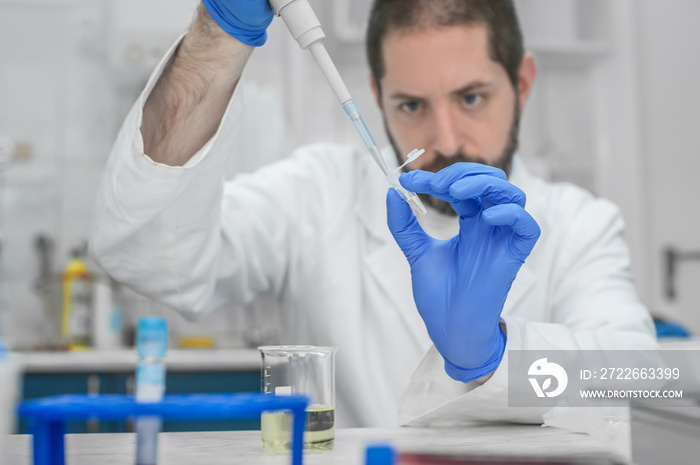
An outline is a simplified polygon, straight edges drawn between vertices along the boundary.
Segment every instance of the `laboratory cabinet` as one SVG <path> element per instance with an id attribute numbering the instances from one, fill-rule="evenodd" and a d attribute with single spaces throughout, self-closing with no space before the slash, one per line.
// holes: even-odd
<path id="1" fill-rule="evenodd" d="M 125 351 L 120 354 L 109 354 L 101 364 L 99 353 L 30 354 L 23 357 L 24 372 L 21 399 L 26 400 L 65 394 L 134 394 L 134 374 L 137 361 L 135 354 Z M 167 364 L 166 394 L 260 392 L 260 357 L 258 351 L 232 350 L 228 351 L 174 351 Z M 260 429 L 259 420 L 197 421 L 166 421 L 163 425 L 163 431 L 173 432 L 184 431 L 215 431 Z M 76 421 L 67 423 L 68 433 L 107 432 L 133 432 L 132 422 Z M 16 431 L 20 433 L 29 433 L 29 424 L 23 419 L 18 419 Z"/>

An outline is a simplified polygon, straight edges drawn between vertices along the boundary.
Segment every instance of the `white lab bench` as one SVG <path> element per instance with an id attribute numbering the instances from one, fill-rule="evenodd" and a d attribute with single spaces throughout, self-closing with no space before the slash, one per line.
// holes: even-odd
<path id="1" fill-rule="evenodd" d="M 612 463 L 626 463 L 609 448 L 586 434 L 573 433 L 565 430 L 534 425 L 491 424 L 483 425 L 476 424 L 458 429 L 398 428 L 369 428 L 341 429 L 337 431 L 335 447 L 332 452 L 305 453 L 304 465 L 364 465 L 364 450 L 369 443 L 388 442 L 401 451 L 434 451 L 517 457 L 563 457 L 572 458 L 609 457 Z M 159 437 L 159 465 L 189 465 L 196 463 L 211 465 L 225 464 L 289 465 L 289 456 L 268 454 L 262 451 L 260 431 L 233 431 L 229 432 L 161 433 Z M 71 465 L 133 465 L 135 446 L 135 435 L 131 433 L 110 433 L 106 434 L 78 434 L 66 436 L 67 463 Z M 30 437 L 26 435 L 13 435 L 10 439 L 10 462 L 14 465 L 31 465 Z"/>
<path id="2" fill-rule="evenodd" d="M 612 455 L 608 447 L 587 435 L 569 432 L 560 429 L 518 425 L 479 425 L 458 430 L 401 428 L 391 429 L 350 429 L 337 431 L 336 450 L 329 454 L 309 454 L 304 464 L 363 464 L 363 455 L 366 444 L 375 441 L 388 440 L 400 448 L 453 450 L 474 453 L 494 453 L 521 456 L 544 454 L 583 456 L 605 453 Z M 161 432 L 161 465 L 192 464 L 196 458 L 207 464 L 289 464 L 288 457 L 265 455 L 260 446 L 260 431 L 246 424 L 247 431 Z M 25 374 L 38 376 L 73 374 L 77 377 L 94 377 L 96 372 L 107 381 L 111 376 L 121 377 L 133 374 L 137 360 L 134 350 L 96 352 L 92 351 L 61 353 L 22 353 Z M 172 350 L 168 357 L 169 382 L 175 382 L 180 374 L 185 379 L 193 378 L 211 384 L 215 374 L 249 375 L 250 391 L 258 390 L 260 359 L 258 350 Z M 105 464 L 133 464 L 134 435 L 123 430 L 98 434 L 67 434 L 68 463 L 74 465 L 98 463 Z M 672 457 L 668 450 L 674 442 L 660 436 L 658 431 L 646 431 L 633 421 L 633 446 L 645 445 L 655 449 L 666 449 L 666 457 Z M 31 464 L 30 436 L 15 435 L 11 437 L 11 464 Z M 664 350 L 700 350 L 700 340 L 666 340 L 661 345 Z M 685 447 L 677 447 L 676 454 L 685 455 Z M 184 423 L 182 431 L 193 427 L 193 423 Z"/>

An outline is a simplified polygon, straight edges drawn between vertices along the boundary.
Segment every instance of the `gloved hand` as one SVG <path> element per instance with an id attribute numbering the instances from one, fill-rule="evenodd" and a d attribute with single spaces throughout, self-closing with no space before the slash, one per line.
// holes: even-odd
<path id="1" fill-rule="evenodd" d="M 267 34 L 266 30 L 273 18 L 274 14 L 267 0 L 202 0 L 207 10 L 220 27 L 229 34 L 247 45 L 260 46 L 264 44 L 267 39 Z"/>
<path id="2" fill-rule="evenodd" d="M 506 338 L 500 327 L 500 315 L 510 288 L 522 264 L 533 248 L 540 234 L 539 226 L 525 210 L 525 193 L 507 181 L 502 170 L 474 163 L 456 163 L 436 173 L 415 170 L 400 176 L 400 182 L 407 190 L 428 194 L 449 202 L 459 215 L 460 232 L 450 240 L 433 239 L 422 230 L 410 208 L 392 188 L 387 195 L 388 226 L 411 266 L 413 293 L 417 308 L 437 349 L 443 357 L 447 374 L 455 380 L 469 382 L 493 372 L 502 361 Z"/>

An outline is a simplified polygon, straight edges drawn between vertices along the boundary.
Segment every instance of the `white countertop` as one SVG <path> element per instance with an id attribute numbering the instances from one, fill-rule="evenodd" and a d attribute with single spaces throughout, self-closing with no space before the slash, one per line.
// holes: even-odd
<path id="1" fill-rule="evenodd" d="M 400 451 L 434 451 L 518 457 L 538 456 L 597 457 L 601 455 L 615 457 L 610 449 L 588 435 L 575 433 L 556 428 L 546 428 L 535 425 L 473 425 L 461 429 L 383 428 L 343 429 L 337 431 L 335 447 L 332 452 L 305 453 L 304 465 L 364 465 L 364 452 L 368 443 L 389 442 Z M 260 431 L 237 431 L 231 432 L 163 433 L 159 436 L 159 465 L 190 465 L 194 463 L 213 465 L 223 464 L 288 465 L 290 461 L 289 455 L 273 455 L 262 452 Z M 75 465 L 134 465 L 135 437 L 133 433 L 66 435 L 67 464 Z M 16 465 L 30 465 L 30 436 L 14 435 L 9 438 L 9 463 Z"/>
<path id="2" fill-rule="evenodd" d="M 91 373 L 114 372 L 134 372 L 138 359 L 135 350 L 122 349 L 124 350 L 95 350 L 52 352 L 25 352 L 17 353 L 18 358 L 25 373 Z M 250 349 L 175 349 L 169 350 L 166 360 L 167 370 L 172 372 L 183 371 L 189 372 L 214 371 L 252 371 L 259 370 L 261 365 L 261 356 L 258 350 Z"/>
<path id="3" fill-rule="evenodd" d="M 662 339 L 659 343 L 661 349 L 666 350 L 700 350 L 700 339 L 698 338 L 685 339 L 679 338 L 668 338 Z"/>

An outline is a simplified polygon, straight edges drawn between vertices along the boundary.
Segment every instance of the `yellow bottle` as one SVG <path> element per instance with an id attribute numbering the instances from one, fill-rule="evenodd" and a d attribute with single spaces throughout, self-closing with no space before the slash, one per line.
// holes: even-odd
<path id="1" fill-rule="evenodd" d="M 89 337 L 90 297 L 90 274 L 84 262 L 79 258 L 79 254 L 74 252 L 73 256 L 64 270 L 62 278 L 63 282 L 63 300 L 62 323 L 61 327 L 63 338 L 70 344 L 72 349 L 82 349 L 88 347 Z"/>

